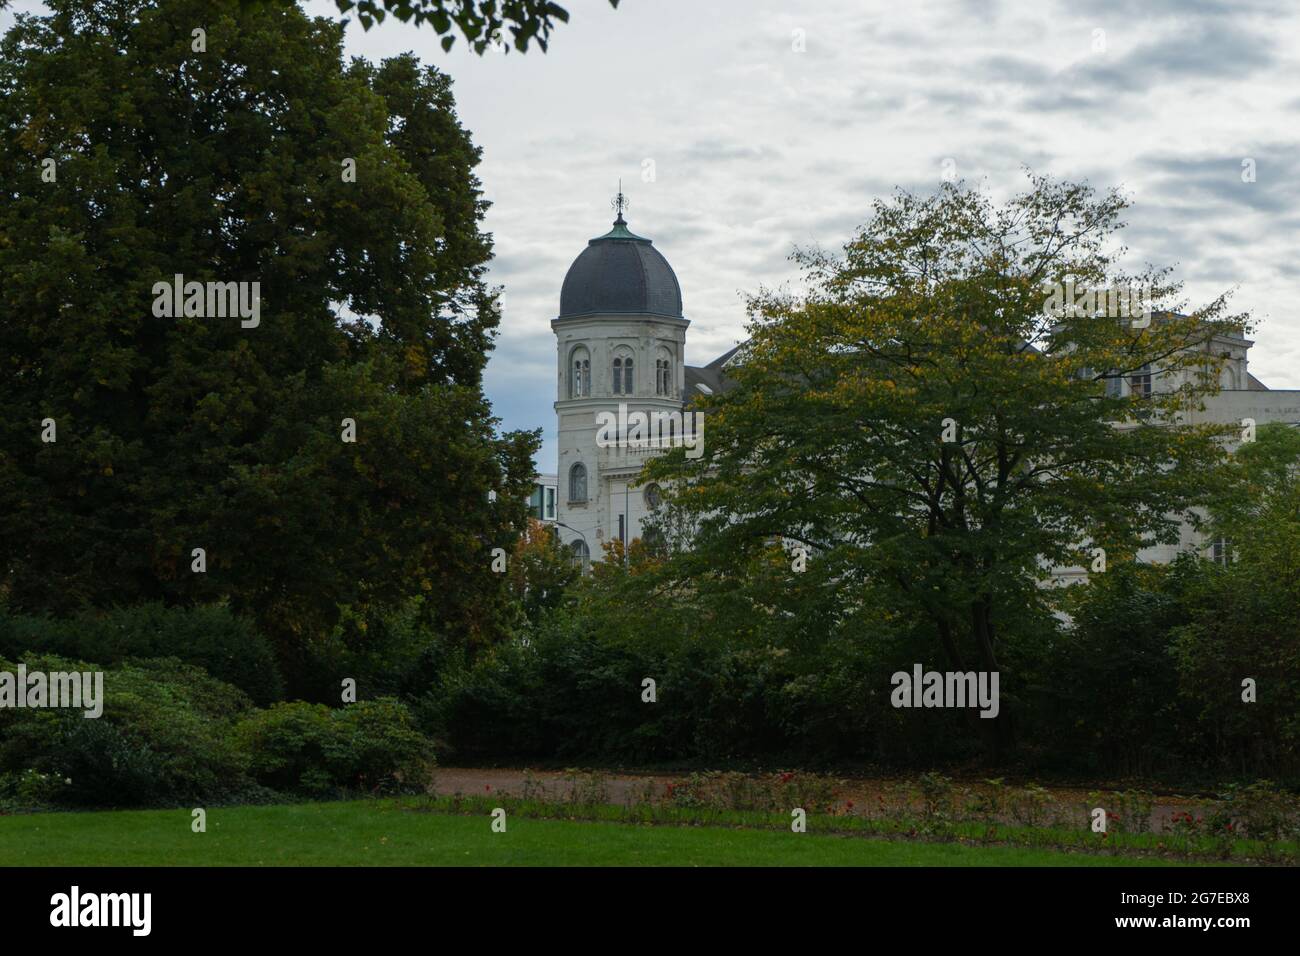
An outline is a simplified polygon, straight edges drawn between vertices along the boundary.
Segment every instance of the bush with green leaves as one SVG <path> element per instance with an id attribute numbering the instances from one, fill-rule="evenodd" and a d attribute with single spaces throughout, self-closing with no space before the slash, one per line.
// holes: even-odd
<path id="1" fill-rule="evenodd" d="M 338 623 L 304 649 L 302 655 L 285 670 L 291 698 L 329 704 L 337 702 L 342 678 L 355 679 L 359 695 L 368 699 L 387 696 L 416 697 L 439 680 L 443 672 L 461 665 L 467 655 L 463 646 L 432 627 L 424 616 L 424 600 L 417 598 L 394 607 L 341 608 Z"/>
<path id="2" fill-rule="evenodd" d="M 0 774 L 18 774 L 34 771 L 64 782 L 35 801 L 80 806 L 163 806 L 201 799 L 234 799 L 247 789 L 246 758 L 234 745 L 230 731 L 235 719 L 253 708 L 245 693 L 173 658 L 127 662 L 103 669 L 103 712 L 99 718 L 86 718 L 82 709 L 0 709 Z M 29 672 L 101 671 L 99 665 L 49 655 L 27 655 L 22 659 Z M 17 665 L 0 660 L 0 670 L 14 672 Z"/>
<path id="3" fill-rule="evenodd" d="M 171 657 L 202 668 L 213 677 L 242 689 L 254 702 L 264 705 L 281 698 L 283 687 L 272 644 L 246 619 L 235 616 L 226 606 L 168 607 L 156 602 L 98 613 L 85 613 L 68 619 L 0 612 L 0 655 L 17 656 L 28 652 L 54 654 L 109 666 L 130 659 Z"/>
<path id="4" fill-rule="evenodd" d="M 236 727 L 233 735 L 241 750 L 249 755 L 251 775 L 259 782 L 276 790 L 319 795 L 355 788 L 381 792 L 422 791 L 433 759 L 431 744 L 416 728 L 408 708 L 393 697 L 362 701 L 337 709 L 304 702 L 280 703 L 248 715 Z"/>

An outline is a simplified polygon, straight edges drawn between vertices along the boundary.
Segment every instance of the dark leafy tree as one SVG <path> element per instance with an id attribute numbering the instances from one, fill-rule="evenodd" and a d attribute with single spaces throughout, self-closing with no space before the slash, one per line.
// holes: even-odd
<path id="1" fill-rule="evenodd" d="M 325 631 L 343 607 L 394 604 L 421 594 L 427 618 L 471 644 L 493 640 L 505 586 L 490 570 L 490 548 L 510 546 L 524 526 L 535 433 L 500 434 L 482 390 L 482 373 L 498 322 L 497 298 L 483 277 L 492 238 L 483 232 L 478 150 L 457 120 L 448 77 L 406 55 L 377 64 L 343 61 L 340 24 L 304 16 L 296 6 L 251 8 L 194 0 L 51 0 L 48 15 L 22 15 L 0 44 L 0 585 L 16 609 L 58 612 L 153 600 L 179 605 L 222 600 L 256 617 L 288 649 Z M 188 281 L 260 283 L 260 322 L 248 329 L 235 317 L 155 316 L 153 284 L 180 274 Z M 206 552 L 206 572 L 193 571 L 196 547 Z M 41 422 L 54 423 L 56 441 L 43 441 Z M 345 418 L 355 423 L 355 442 L 344 441 Z"/>
<path id="2" fill-rule="evenodd" d="M 805 548 L 846 609 L 869 594 L 906 619 L 928 622 L 935 636 L 935 657 L 955 670 L 1007 671 L 1006 640 L 1013 628 L 1042 615 L 1053 590 L 1041 586 L 1053 567 L 1091 563 L 1091 548 L 1102 547 L 1113 564 L 1152 542 L 1175 540 L 1181 517 L 1207 501 L 1211 468 L 1222 456 L 1222 428 L 1187 423 L 1182 416 L 1216 388 L 1221 359 L 1206 348 L 1216 334 L 1239 334 L 1245 317 L 1229 315 L 1222 298 L 1187 314 L 1165 269 L 1128 276 L 1117 266 L 1123 249 L 1113 241 L 1126 201 L 1086 186 L 1032 177 L 1030 189 L 1001 206 L 959 183 L 927 197 L 904 193 L 876 203 L 869 221 L 839 256 L 815 251 L 796 254 L 809 271 L 807 294 L 762 293 L 753 300 L 749 338 L 734 369 L 736 387 L 704 401 L 704 453 L 693 461 L 680 449 L 650 462 L 643 479 L 672 483 L 671 504 L 695 527 L 694 540 L 677 562 L 680 574 L 698 586 L 746 567 L 745 557 L 784 544 Z M 1157 313 L 1148 325 L 1096 313 L 1051 315 L 1047 290 L 1069 280 L 1091 289 L 1144 285 Z M 1007 752 L 1016 708 L 1006 701 L 997 720 L 975 720 L 994 754 Z M 1180 387 L 1150 394 L 1110 387 L 1150 365 Z"/>

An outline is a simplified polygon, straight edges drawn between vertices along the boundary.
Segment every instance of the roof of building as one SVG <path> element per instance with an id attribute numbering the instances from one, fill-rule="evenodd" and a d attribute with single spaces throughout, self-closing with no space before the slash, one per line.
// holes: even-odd
<path id="1" fill-rule="evenodd" d="M 703 367 L 685 366 L 684 370 L 685 386 L 682 397 L 683 403 L 689 403 L 701 394 L 713 394 L 727 391 L 734 387 L 735 381 L 726 374 L 725 366 L 739 351 L 741 346 L 737 345 Z"/>
<path id="2" fill-rule="evenodd" d="M 589 241 L 587 248 L 577 257 L 569 269 L 562 286 L 559 317 L 601 314 L 646 314 L 682 317 L 682 302 L 680 288 L 673 269 L 649 239 L 633 234 L 628 228 L 620 212 L 610 232 Z"/>

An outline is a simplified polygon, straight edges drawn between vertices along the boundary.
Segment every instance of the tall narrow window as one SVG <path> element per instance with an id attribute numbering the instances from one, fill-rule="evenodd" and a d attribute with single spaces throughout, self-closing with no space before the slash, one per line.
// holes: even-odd
<path id="1" fill-rule="evenodd" d="M 569 475 L 569 503 L 585 503 L 587 499 L 587 472 L 583 463 L 575 463 L 571 468 Z"/>
<path id="2" fill-rule="evenodd" d="M 672 366 L 671 355 L 666 348 L 660 347 L 657 352 L 655 378 L 656 395 L 667 396 L 671 394 L 672 378 Z"/>
<path id="3" fill-rule="evenodd" d="M 586 397 L 590 396 L 591 375 L 590 370 L 590 355 L 586 348 L 580 346 L 573 350 L 570 365 L 570 381 L 569 396 L 573 398 Z"/>
<path id="4" fill-rule="evenodd" d="M 544 515 L 545 519 L 553 521 L 556 517 L 556 489 L 553 487 L 546 487 L 545 492 Z"/>
<path id="5" fill-rule="evenodd" d="M 618 395 L 630 395 L 633 391 L 633 358 L 630 350 L 625 346 L 620 346 L 616 350 L 612 363 L 612 393 Z"/>
<path id="6" fill-rule="evenodd" d="M 585 541 L 579 538 L 573 541 L 570 546 L 573 556 L 574 563 L 579 567 L 585 571 L 589 561 L 590 556 L 589 549 Z"/>
<path id="7" fill-rule="evenodd" d="M 1228 543 L 1224 537 L 1219 537 L 1214 540 L 1211 549 L 1211 559 L 1214 563 L 1225 566 L 1229 563 L 1229 550 Z"/>

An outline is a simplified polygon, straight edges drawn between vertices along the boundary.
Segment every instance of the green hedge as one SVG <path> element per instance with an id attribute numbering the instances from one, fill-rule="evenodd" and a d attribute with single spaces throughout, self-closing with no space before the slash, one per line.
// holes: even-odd
<path id="1" fill-rule="evenodd" d="M 204 669 L 212 676 L 244 691 L 256 704 L 265 705 L 282 698 L 283 686 L 272 645 L 247 621 L 236 616 L 226 607 L 169 608 L 156 603 L 63 619 L 9 614 L 0 609 L 0 655 L 12 658 L 25 653 L 47 653 L 110 666 L 131 658 L 173 657 Z"/>
<path id="2" fill-rule="evenodd" d="M 716 766 L 758 760 L 804 766 L 842 762 L 905 764 L 919 753 L 936 760 L 960 759 L 971 752 L 961 731 L 962 714 L 895 710 L 889 703 L 890 675 L 902 660 L 917 660 L 910 635 L 854 632 L 819 647 L 795 651 L 770 645 L 715 639 L 702 624 L 699 634 L 671 642 L 648 623 L 643 634 L 610 638 L 598 623 L 580 614 L 557 614 L 547 620 L 530 641 L 498 646 L 469 668 L 451 672 L 415 705 L 425 728 L 453 749 L 456 759 L 476 761 L 522 759 L 642 763 L 691 761 Z M 656 681 L 657 701 L 642 702 L 642 681 L 649 676 Z"/>

